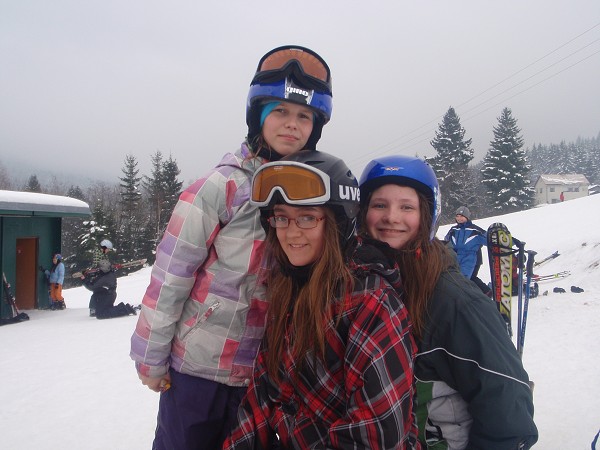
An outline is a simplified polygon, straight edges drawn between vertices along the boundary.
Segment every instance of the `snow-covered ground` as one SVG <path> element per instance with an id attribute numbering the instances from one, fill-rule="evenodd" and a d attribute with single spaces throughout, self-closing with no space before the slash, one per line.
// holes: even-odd
<path id="1" fill-rule="evenodd" d="M 0 327 L 0 362 L 1 366 L 0 399 L 0 448 L 45 450 L 84 449 L 146 450 L 151 448 L 159 395 L 143 387 L 137 378 L 129 353 L 129 339 L 135 326 L 136 316 L 101 321 L 88 317 L 89 292 L 82 287 L 64 291 L 68 309 L 61 311 L 28 311 L 31 321 Z M 589 450 L 591 441 L 600 428 L 600 326 L 600 195 L 508 215 L 474 221 L 483 228 L 494 222 L 504 222 L 513 234 L 526 243 L 526 248 L 537 251 L 539 259 L 559 250 L 559 257 L 537 268 L 535 273 L 543 274 L 569 270 L 573 273 L 569 277 L 540 283 L 540 297 L 531 300 L 524 351 L 524 364 L 535 384 L 535 418 L 541 436 L 535 448 L 546 450 Z M 149 279 L 150 268 L 146 268 L 119 280 L 118 301 L 139 304 Z M 583 287 L 584 293 L 570 293 L 571 285 Z M 567 292 L 563 294 L 552 293 L 554 286 L 563 287 Z M 489 276 L 483 267 L 479 274 L 487 283 Z M 447 226 L 440 228 L 438 235 L 443 237 L 447 230 Z M 517 310 L 517 299 L 513 297 L 513 312 Z M 516 329 L 516 312 L 512 326 Z"/>

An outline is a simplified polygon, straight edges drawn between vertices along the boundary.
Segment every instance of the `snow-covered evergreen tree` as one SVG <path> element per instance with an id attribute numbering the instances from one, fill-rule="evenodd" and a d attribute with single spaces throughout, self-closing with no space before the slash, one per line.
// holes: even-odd
<path id="1" fill-rule="evenodd" d="M 586 163 L 587 170 L 584 173 L 590 182 L 594 184 L 600 184 L 600 140 L 595 139 L 591 139 L 586 141 L 583 145 L 586 150 L 587 165 Z M 598 188 L 594 191 L 597 192 Z"/>
<path id="2" fill-rule="evenodd" d="M 142 257 L 147 259 L 148 264 L 152 265 L 155 260 L 157 241 L 156 234 L 154 229 L 155 223 L 148 218 L 143 230 L 140 243 L 140 250 Z"/>
<path id="3" fill-rule="evenodd" d="M 80 246 L 79 238 L 84 232 L 84 223 L 86 219 L 79 217 L 67 217 L 62 219 L 62 246 L 61 251 L 66 270 L 68 274 L 80 271 L 88 267 L 89 261 L 84 251 Z M 71 185 L 67 192 L 67 197 L 73 198 L 86 201 L 84 194 L 80 187 Z M 79 280 L 75 280 L 68 276 L 65 279 L 65 287 L 70 287 L 81 284 Z"/>
<path id="4" fill-rule="evenodd" d="M 37 177 L 38 176 L 34 174 L 29 177 L 28 182 L 24 188 L 24 191 L 29 192 L 38 193 L 42 193 L 42 188 Z"/>
<path id="5" fill-rule="evenodd" d="M 155 236 L 154 240 L 158 242 L 161 236 L 161 220 L 164 201 L 163 163 L 162 152 L 158 151 L 151 157 L 152 165 L 151 175 L 143 177 L 142 185 L 145 189 L 150 221 L 149 223 L 152 227 Z"/>
<path id="6" fill-rule="evenodd" d="M 161 239 L 170 217 L 181 192 L 182 182 L 177 179 L 180 172 L 176 161 L 170 155 L 167 160 L 163 160 L 163 154 L 158 150 L 152 157 L 152 171 L 150 176 L 144 176 L 143 184 L 146 194 L 150 212 L 149 217 L 155 233 L 154 241 L 157 242 Z"/>
<path id="7" fill-rule="evenodd" d="M 142 196 L 140 189 L 140 182 L 142 179 L 137 168 L 138 164 L 136 158 L 132 155 L 127 155 L 122 169 L 123 177 L 119 178 L 120 197 L 119 208 L 120 213 L 118 216 L 120 220 L 118 227 L 119 241 L 120 243 L 118 251 L 121 257 L 122 261 L 129 261 L 143 257 L 140 247 L 141 236 L 143 232 L 142 219 L 145 216 L 141 214 L 140 207 Z"/>
<path id="8" fill-rule="evenodd" d="M 461 125 L 459 116 L 455 112 L 454 108 L 450 107 L 444 116 L 435 134 L 435 138 L 430 142 L 438 154 L 428 161 L 432 166 L 439 181 L 442 200 L 442 214 L 441 223 L 448 223 L 452 221 L 456 209 L 462 205 L 468 205 L 471 198 L 468 165 L 473 158 L 474 151 L 471 147 L 472 139 L 464 140 L 465 130 Z"/>
<path id="9" fill-rule="evenodd" d="M 114 220 L 108 216 L 102 203 L 98 201 L 92 212 L 92 219 L 83 221 L 83 230 L 78 238 L 80 251 L 87 262 L 87 267 L 91 267 L 95 251 L 100 248 L 100 242 L 104 239 L 109 239 L 115 246 L 114 229 Z"/>
<path id="10" fill-rule="evenodd" d="M 513 117 L 510 109 L 504 108 L 498 118 L 498 125 L 493 128 L 494 139 L 490 143 L 491 147 L 484 159 L 482 170 L 483 182 L 487 189 L 487 197 L 489 205 L 496 214 L 503 214 L 518 211 L 530 208 L 534 202 L 534 189 L 530 185 L 529 173 L 530 169 L 525 151 L 522 149 L 523 139 L 520 135 L 521 130 L 517 127 L 517 120 Z"/>
<path id="11" fill-rule="evenodd" d="M 3 190 L 11 190 L 12 188 L 12 181 L 8 171 L 2 163 L 0 161 L 0 189 Z"/>
<path id="12" fill-rule="evenodd" d="M 161 234 L 164 232 L 173 211 L 181 193 L 183 182 L 178 180 L 178 176 L 180 173 L 177 162 L 171 156 L 163 163 L 162 170 L 162 177 L 164 193 L 163 194 L 163 201 L 160 225 Z"/>

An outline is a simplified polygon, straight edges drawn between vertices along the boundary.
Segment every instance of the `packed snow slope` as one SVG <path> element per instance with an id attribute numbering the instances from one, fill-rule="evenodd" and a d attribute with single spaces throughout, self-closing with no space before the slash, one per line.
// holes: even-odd
<path id="1" fill-rule="evenodd" d="M 28 311 L 31 321 L 0 327 L 0 355 L 2 379 L 0 394 L 1 447 L 7 449 L 72 450 L 146 450 L 151 448 L 159 396 L 140 384 L 129 356 L 129 340 L 137 320 L 133 316 L 101 321 L 89 317 L 87 307 L 90 293 L 82 287 L 64 291 L 67 307 L 65 311 Z M 591 441 L 600 428 L 600 381 L 600 327 L 600 195 L 598 195 L 503 216 L 475 220 L 483 229 L 495 222 L 504 222 L 515 236 L 526 243 L 526 248 L 537 251 L 540 259 L 558 250 L 561 256 L 535 269 L 535 273 L 543 274 L 571 270 L 570 277 L 540 283 L 540 296 L 531 300 L 524 349 L 524 364 L 535 384 L 535 419 L 541 436 L 535 448 L 546 450 L 589 450 Z M 149 279 L 150 268 L 146 268 L 119 280 L 118 301 L 140 303 Z M 584 288 L 584 293 L 570 293 L 572 284 Z M 487 269 L 482 267 L 480 274 L 484 281 L 490 281 Z M 552 293 L 553 287 L 563 287 L 567 292 L 563 294 Z M 449 226 L 441 227 L 438 235 L 443 238 Z M 513 305 L 515 330 L 517 302 L 514 296 Z"/>

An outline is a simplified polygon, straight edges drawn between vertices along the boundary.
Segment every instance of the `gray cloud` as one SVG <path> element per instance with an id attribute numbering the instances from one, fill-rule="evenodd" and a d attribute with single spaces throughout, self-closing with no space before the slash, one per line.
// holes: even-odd
<path id="1" fill-rule="evenodd" d="M 480 0 L 403 2 L 313 1 L 285 3 L 275 1 L 171 2 L 147 1 L 0 1 L 0 160 L 34 162 L 57 172 L 105 173 L 117 178 L 127 152 L 137 156 L 142 171 L 149 172 L 150 155 L 158 150 L 177 159 L 186 182 L 201 176 L 227 152 L 235 149 L 246 135 L 245 102 L 248 86 L 259 58 L 269 49 L 292 42 L 312 48 L 328 61 L 334 78 L 334 109 L 332 121 L 325 127 L 319 148 L 344 158 L 358 174 L 370 158 L 385 153 L 434 155 L 429 142 L 448 107 L 454 106 L 479 159 L 484 156 L 502 107 L 510 107 L 528 145 L 595 136 L 600 132 L 600 3 L 596 0 L 545 0 L 486 2 Z"/>

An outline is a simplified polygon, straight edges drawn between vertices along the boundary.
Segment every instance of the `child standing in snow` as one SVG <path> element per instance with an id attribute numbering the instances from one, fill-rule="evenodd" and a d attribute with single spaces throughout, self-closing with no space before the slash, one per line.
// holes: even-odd
<path id="1" fill-rule="evenodd" d="M 65 309 L 66 307 L 62 293 L 62 287 L 64 283 L 64 279 L 65 269 L 61 254 L 59 253 L 52 256 L 52 267 L 44 271 L 48 281 L 50 289 L 50 298 L 52 302 L 50 309 L 57 310 Z"/>
<path id="2" fill-rule="evenodd" d="M 261 59 L 251 84 L 246 106 L 247 138 L 236 153 L 225 155 L 220 164 L 182 193 L 160 244 L 136 328 L 131 340 L 131 355 L 142 383 L 157 392 L 161 392 L 154 449 L 189 448 L 220 449 L 251 378 L 253 365 L 264 330 L 266 306 L 264 288 L 255 286 L 266 233 L 261 226 L 257 208 L 249 204 L 251 177 L 262 164 L 305 149 L 315 149 L 323 126 L 330 120 L 332 105 L 331 76 L 326 62 L 312 50 L 297 46 L 285 46 L 270 51 Z"/>

